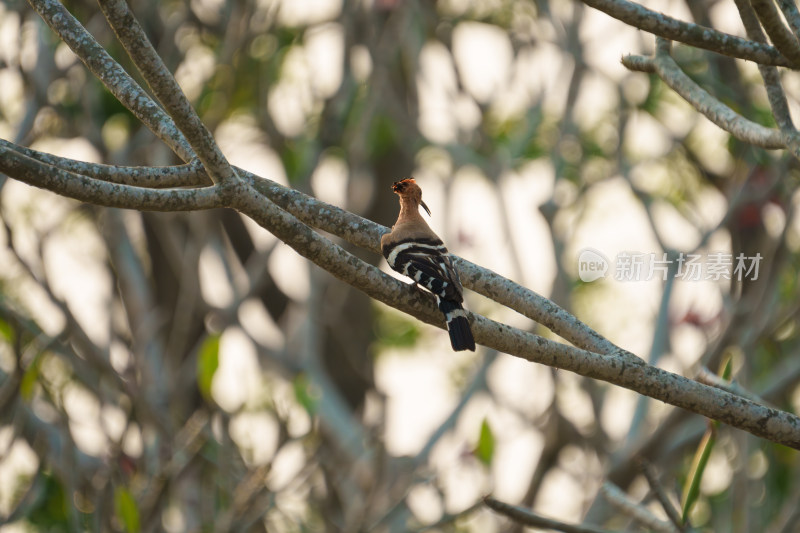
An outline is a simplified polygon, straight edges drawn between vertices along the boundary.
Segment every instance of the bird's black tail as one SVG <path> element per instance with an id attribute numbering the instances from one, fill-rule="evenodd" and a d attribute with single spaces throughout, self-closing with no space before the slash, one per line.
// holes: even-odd
<path id="1" fill-rule="evenodd" d="M 445 316 L 446 321 L 451 343 L 452 349 L 456 351 L 468 350 L 475 351 L 475 343 L 468 319 L 466 317 L 463 307 L 459 302 L 437 298 L 439 308 Z"/>

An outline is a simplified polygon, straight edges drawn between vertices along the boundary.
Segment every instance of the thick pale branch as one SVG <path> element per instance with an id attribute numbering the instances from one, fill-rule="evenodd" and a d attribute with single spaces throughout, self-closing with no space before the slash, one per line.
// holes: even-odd
<path id="1" fill-rule="evenodd" d="M 791 28 L 796 38 L 800 39 L 800 13 L 794 0 L 778 0 L 778 5 Z"/>
<path id="2" fill-rule="evenodd" d="M 6 147 L 45 164 L 73 173 L 108 182 L 138 187 L 158 189 L 207 186 L 212 184 L 201 165 L 193 163 L 174 166 L 155 167 L 137 166 L 119 166 L 85 162 L 58 156 L 17 145 L 6 140 L 0 138 L 0 147 Z"/>
<path id="3" fill-rule="evenodd" d="M 760 125 L 743 117 L 711 95 L 691 79 L 675 62 L 663 45 L 664 41 L 659 39 L 659 44 L 654 58 L 646 58 L 638 56 L 626 56 L 621 62 L 632 70 L 657 73 L 664 82 L 698 111 L 715 124 L 741 141 L 768 149 L 781 149 L 787 146 L 785 136 L 781 131 Z"/>
<path id="4" fill-rule="evenodd" d="M 186 140 L 169 117 L 153 101 L 147 94 L 69 12 L 58 0 L 28 0 L 31 5 L 48 25 L 84 63 L 87 67 L 109 90 L 117 99 L 185 161 L 193 159 L 193 153 Z"/>
<path id="5" fill-rule="evenodd" d="M 617 351 L 617 347 L 569 313 L 548 299 L 499 275 L 492 271 L 457 256 L 455 263 L 464 286 L 516 311 L 537 322 L 576 345 L 585 349 L 601 353 L 611 353 Z M 255 188 L 279 206 L 307 224 L 337 236 L 355 245 L 380 254 L 380 236 L 390 230 L 386 227 L 297 191 L 237 168 L 238 173 L 249 180 Z"/>
<path id="6" fill-rule="evenodd" d="M 789 414 L 762 406 L 745 399 L 648 365 L 632 354 L 620 350 L 611 355 L 602 355 L 539 337 L 493 321 L 479 315 L 472 315 L 472 323 L 477 342 L 506 353 L 612 383 L 740 428 L 762 437 L 794 447 L 800 447 L 800 420 Z M 302 255 L 332 274 L 378 300 L 427 322 L 443 327 L 442 318 L 431 297 L 387 275 L 318 234 L 287 211 L 279 208 L 253 188 L 249 187 L 245 192 L 234 197 L 233 207 L 252 218 Z M 216 207 L 220 205 L 216 188 L 192 190 L 153 190 L 108 183 L 77 175 L 52 167 L 9 149 L 0 146 L 0 169 L 13 177 L 67 196 L 101 205 L 139 209 L 182 210 Z M 377 236 L 386 229 L 373 223 L 373 237 L 367 248 L 377 249 Z M 562 319 L 571 327 L 570 319 L 581 323 L 563 311 Z M 332 213 L 310 211 L 316 217 L 331 217 Z M 311 205 L 296 198 L 294 204 Z"/>
<path id="7" fill-rule="evenodd" d="M 33 6 L 53 29 L 87 65 L 94 74 L 130 109 L 153 131 L 168 131 L 179 139 L 182 147 L 186 145 L 185 137 L 177 131 L 173 122 L 105 51 L 79 23 L 55 0 L 30 0 Z M 530 290 L 523 288 L 488 270 L 463 260 L 459 260 L 460 271 L 466 286 L 515 310 L 544 325 L 576 345 L 599 352 L 609 353 L 615 350 L 614 345 L 548 300 Z M 350 242 L 368 249 L 377 250 L 380 235 L 388 230 L 384 227 L 310 198 L 295 191 L 281 187 L 267 180 L 258 180 L 259 187 L 269 198 L 311 225 L 338 235 Z M 104 58 L 102 62 L 95 61 L 96 57 Z M 144 110 L 153 110 L 149 116 Z M 176 143 L 165 140 L 171 146 Z M 344 219 L 337 219 L 340 214 Z"/>
<path id="8" fill-rule="evenodd" d="M 776 67 L 762 64 L 758 64 L 758 68 L 764 82 L 773 116 L 784 135 L 787 147 L 795 158 L 800 159 L 800 139 L 792 121 L 786 97 L 782 87 L 779 73 Z M 766 38 L 763 33 L 752 4 L 747 0 L 734 0 L 748 36 L 752 41 L 766 43 Z"/>
<path id="9" fill-rule="evenodd" d="M 611 353 L 617 351 L 617 347 L 548 299 L 499 275 L 492 271 L 456 256 L 456 265 L 465 286 L 534 320 L 578 346 L 599 353 Z M 247 178 L 261 193 L 306 224 L 336 235 L 357 246 L 379 253 L 379 241 L 382 234 L 388 232 L 388 228 L 337 207 L 253 174 L 243 169 L 235 168 L 238 174 Z M 211 182 L 199 166 L 190 164 L 174 167 L 122 167 L 88 163 L 52 155 L 16 145 L 0 138 L 0 146 L 6 146 L 32 158 L 63 170 L 105 181 L 143 187 L 162 188 L 173 186 L 206 185 Z"/>
<path id="10" fill-rule="evenodd" d="M 800 419 L 792 414 L 763 406 L 748 400 L 649 365 L 634 355 L 621 350 L 611 355 L 601 355 L 531 334 L 473 313 L 471 323 L 476 342 L 488 347 L 535 362 L 571 371 L 584 376 L 605 381 L 728 424 L 776 442 L 800 449 Z M 330 273 L 373 298 L 441 328 L 444 323 L 432 297 L 389 276 L 319 235 L 286 211 L 277 208 L 256 191 L 236 197 L 233 207 L 252 218 L 302 255 Z"/>
<path id="11" fill-rule="evenodd" d="M 539 337 L 477 315 L 470 315 L 476 340 L 482 344 L 513 355 L 612 383 L 729 424 L 765 438 L 794 447 L 800 447 L 800 419 L 788 413 L 775 410 L 648 365 L 632 354 L 615 348 L 611 343 L 547 300 L 482 269 L 470 270 L 473 265 L 461 260 L 459 264 L 465 284 L 502 303 L 507 301 L 577 345 L 609 354 L 603 355 Z M 443 327 L 442 318 L 431 297 L 381 272 L 315 232 L 301 220 L 377 252 L 379 238 L 386 228 L 247 174 L 249 182 L 227 192 L 225 204 L 252 218 L 302 255 L 332 274 L 376 299 L 425 321 Z M 0 150 L 0 169 L 13 177 L 64 195 L 100 205 L 141 209 L 183 210 L 216 207 L 221 204 L 219 187 L 188 190 L 152 190 L 100 181 L 51 166 L 3 146 Z M 108 19 L 152 87 L 196 150 L 203 155 L 205 168 L 221 181 L 235 180 L 236 176 L 166 69 L 122 0 L 100 0 Z M 99 71 L 116 65 L 101 64 Z M 58 16 L 52 26 L 61 22 Z"/>
<path id="12" fill-rule="evenodd" d="M 732 57 L 749 60 L 766 65 L 796 67 L 800 65 L 791 62 L 773 47 L 763 43 L 750 41 L 706 27 L 684 21 L 680 21 L 626 0 L 582 0 L 584 4 L 599 10 L 625 23 L 664 38 L 685 43 L 700 48 Z"/>
<path id="13" fill-rule="evenodd" d="M 183 133 L 215 183 L 221 183 L 232 186 L 240 181 L 222 153 L 212 135 L 195 111 L 178 84 L 152 45 L 136 19 L 131 12 L 125 0 L 99 0 L 100 7 L 118 38 L 158 99 Z"/>
<path id="14" fill-rule="evenodd" d="M 797 39 L 789 30 L 785 25 L 775 5 L 772 0 L 750 0 L 754 10 L 775 47 L 795 65 L 800 64 L 800 46 Z"/>
<path id="15" fill-rule="evenodd" d="M 95 205 L 150 211 L 189 211 L 223 207 L 218 188 L 155 190 L 106 182 L 70 172 L 51 166 L 1 145 L 0 146 L 0 171 L 13 178 L 33 186 L 49 190 L 58 194 Z"/>
<path id="16" fill-rule="evenodd" d="M 782 130 L 793 128 L 785 95 L 780 83 L 780 78 L 776 68 L 765 65 L 759 64 L 758 67 L 764 81 L 772 111 L 777 123 Z M 758 17 L 749 0 L 734 0 L 748 36 L 753 42 L 766 43 L 766 38 L 759 23 Z"/>

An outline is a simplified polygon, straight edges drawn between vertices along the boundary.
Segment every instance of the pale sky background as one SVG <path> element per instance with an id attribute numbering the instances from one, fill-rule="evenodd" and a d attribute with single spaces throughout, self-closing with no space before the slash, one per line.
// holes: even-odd
<path id="1" fill-rule="evenodd" d="M 434 214 L 429 222 L 453 252 L 508 277 L 544 295 L 549 295 L 556 270 L 549 230 L 537 207 L 552 197 L 576 195 L 564 181 L 555 192 L 555 169 L 546 157 L 500 177 L 500 199 L 482 171 L 472 166 L 455 170 L 444 147 L 478 124 L 479 110 L 471 98 L 457 94 L 457 75 L 447 50 L 435 42 L 424 47 L 418 81 L 422 132 L 434 145 L 419 153 L 415 175 Z M 536 418 L 553 398 L 555 386 L 550 369 L 501 354 L 490 370 L 489 381 L 498 401 L 481 394 L 472 399 L 455 430 L 439 442 L 431 459 L 451 498 L 442 506 L 422 488 L 410 494 L 411 506 L 425 522 L 466 507 L 491 489 L 500 500 L 518 501 L 523 495 L 544 440 L 516 411 Z M 517 114 L 539 98 L 551 113 L 562 114 L 573 60 L 555 44 L 556 30 L 542 20 L 535 27 L 537 48 L 514 59 L 508 36 L 493 26 L 472 22 L 460 23 L 453 33 L 454 56 L 465 88 L 476 101 L 491 105 L 500 116 Z M 113 287 L 105 268 L 101 242 L 90 223 L 75 217 L 61 224 L 70 202 L 10 179 L 3 192 L 4 212 L 14 225 L 57 234 L 47 248 L 44 269 L 95 343 L 107 344 L 107 307 Z M 451 353 L 445 331 L 422 325 L 424 335 L 414 352 L 396 350 L 385 353 L 376 361 L 376 384 L 388 399 L 385 445 L 395 455 L 416 453 L 459 400 L 453 372 L 473 367 L 485 353 Z M 271 90 L 268 107 L 277 127 L 287 135 L 301 131 L 317 100 L 332 95 L 342 79 L 343 29 L 334 22 L 342 3 L 335 0 L 284 0 L 278 13 L 282 23 L 316 25 L 287 61 L 286 75 Z M 620 251 L 661 252 L 641 206 L 622 177 L 605 174 L 577 208 L 560 215 L 557 224 L 568 236 L 564 262 L 577 276 L 577 256 L 589 246 L 613 259 Z M 653 39 L 587 7 L 582 28 L 591 72 L 574 110 L 584 123 L 601 126 L 607 112 L 618 106 L 619 91 L 643 98 L 647 88 L 646 74 L 631 75 L 618 61 L 625 54 L 650 52 Z M 670 148 L 670 138 L 700 124 L 709 162 L 722 174 L 732 168 L 724 134 L 673 96 L 659 120 L 631 109 L 629 145 L 622 147 L 631 159 L 633 181 L 649 191 L 671 178 L 658 161 Z M 612 341 L 646 358 L 663 287 L 659 281 L 623 282 L 607 279 L 595 282 L 602 295 L 591 309 L 578 309 L 579 315 Z M 261 374 L 253 344 L 241 330 L 226 330 L 222 340 L 221 364 L 213 383 L 213 396 L 226 411 L 259 402 L 262 388 L 286 386 Z M 546 482 L 534 510 L 555 518 L 577 521 L 602 480 L 603 465 L 576 445 Z M 223 123 L 214 133 L 230 162 L 286 185 L 282 163 L 249 116 L 236 116 Z M 85 452 L 101 457 L 126 424 L 121 410 L 99 405 L 93 396 L 76 387 L 63 397 L 66 410 L 75 417 L 70 429 Z M 235 415 L 232 429 L 235 442 L 252 450 L 252 462 L 260 465 L 274 458 L 278 423 L 267 413 L 249 412 Z M 677 282 L 670 314 L 680 318 L 690 309 L 711 320 L 723 305 L 718 282 Z M 284 292 L 299 300 L 309 297 L 309 263 L 279 243 L 268 267 Z M 198 95 L 214 70 L 214 57 L 189 35 L 182 43 L 187 58 L 176 74 L 190 99 Z M 36 457 L 26 445 L 17 441 L 0 460 L 0 513 L 8 513 L 11 495 L 7 489 L 15 477 L 35 472 Z M 311 182 L 317 197 L 343 207 L 349 169 L 338 159 L 324 157 Z M 0 107 L 8 121 L 0 121 L 0 137 L 11 139 L 23 108 L 23 82 L 5 70 L 0 71 Z M 612 437 L 624 439 L 638 395 L 611 387 L 601 422 Z M 671 343 L 676 351 L 660 359 L 659 366 L 681 372 L 701 354 L 706 341 L 691 327 L 677 327 Z M 490 487 L 484 483 L 480 465 L 463 457 L 465 442 L 475 443 L 484 417 L 495 429 L 498 440 Z M 701 235 L 671 207 L 658 204 L 655 217 L 670 247 L 692 250 Z M 225 281 L 217 255 L 207 252 L 200 261 L 204 298 L 221 307 L 232 301 L 236 290 Z M 559 371 L 558 386 L 568 391 L 564 413 L 581 429 L 593 421 L 590 404 L 575 375 Z M 296 333 L 278 330 L 254 304 L 239 312 L 246 331 L 264 345 L 278 347 Z M 59 331 L 61 319 L 32 284 L 16 287 L 48 334 Z M 83 139 L 45 139 L 33 147 L 77 159 L 99 162 L 99 156 Z M 15 17 L 0 4 L 0 56 L 14 64 L 19 43 Z M 527 327 L 530 321 L 469 292 L 466 305 L 474 310 L 516 326 Z M 706 190 L 696 211 L 704 230 L 716 226 L 726 211 L 723 197 Z M 277 456 L 270 484 L 282 486 L 304 460 L 301 452 Z M 731 474 L 724 457 L 715 457 L 703 483 L 706 492 L 721 491 Z M 742 35 L 733 4 L 718 3 L 713 14 L 716 28 Z M 682 1 L 646 1 L 646 6 L 688 20 L 689 16 Z M 352 51 L 353 66 L 365 80 L 372 67 L 369 50 Z M 298 435 L 306 431 L 311 420 L 295 405 L 290 419 Z M 33 232 L 20 231 L 15 237 L 23 252 L 35 256 Z M 252 223 L 248 225 L 262 250 L 274 244 L 275 238 Z M 728 235 L 716 234 L 705 252 L 730 250 Z M 512 223 L 515 259 L 501 229 L 503 211 Z M 20 37 L 27 54 L 35 54 L 31 19 Z M 133 431 L 124 446 L 132 456 L 141 452 L 142 436 Z M 218 0 L 197 0 L 198 12 L 213 18 Z M 477 1 L 440 1 L 441 9 L 459 12 Z M 10 261 L 0 232 L 0 269 L 12 268 Z M 164 524 L 170 532 L 181 530 L 180 509 Z M 8 448 L 11 428 L 0 428 L 0 451 Z M 570 13 L 570 2 L 551 2 L 553 11 Z M 452 175 L 456 185 L 446 197 L 442 180 Z M 68 65 L 76 59 L 61 48 L 57 60 Z M 125 143 L 125 133 L 110 128 L 104 134 Z M 0 350 L 0 366 L 9 369 L 11 355 Z M 42 368 L 57 380 L 58 368 Z M 476 531 L 487 518 L 476 514 Z M 654 412 L 665 409 L 652 401 Z M 122 362 L 127 354 L 115 351 Z"/>

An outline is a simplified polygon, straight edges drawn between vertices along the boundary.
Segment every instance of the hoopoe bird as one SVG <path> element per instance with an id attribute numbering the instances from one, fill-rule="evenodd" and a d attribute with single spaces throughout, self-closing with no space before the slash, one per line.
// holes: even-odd
<path id="1" fill-rule="evenodd" d="M 463 306 L 463 291 L 458 274 L 453 265 L 448 251 L 441 240 L 426 223 L 419 211 L 421 205 L 430 216 L 430 211 L 422 198 L 422 191 L 413 178 L 409 178 L 393 183 L 392 190 L 399 196 L 400 210 L 398 218 L 390 233 L 382 235 L 381 240 L 382 253 L 392 269 L 412 279 L 415 283 L 424 287 L 434 294 L 439 308 L 445 317 L 452 347 L 454 351 L 475 350 L 475 342 Z"/>

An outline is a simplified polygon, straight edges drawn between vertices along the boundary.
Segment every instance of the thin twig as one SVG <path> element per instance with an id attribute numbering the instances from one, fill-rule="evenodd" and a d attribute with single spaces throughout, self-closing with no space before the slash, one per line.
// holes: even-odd
<path id="1" fill-rule="evenodd" d="M 745 389 L 735 381 L 729 381 L 725 380 L 705 367 L 701 367 L 695 378 L 697 381 L 745 398 L 764 405 L 770 405 L 757 395 Z"/>
<path id="2" fill-rule="evenodd" d="M 641 471 L 647 480 L 650 487 L 670 520 L 676 528 L 681 531 L 685 529 L 678 511 L 672 504 L 651 463 L 645 459 L 640 459 L 639 464 Z"/>
<path id="3" fill-rule="evenodd" d="M 606 482 L 601 486 L 601 492 L 606 500 L 616 509 L 641 524 L 654 531 L 661 533 L 678 533 L 679 529 L 671 523 L 663 521 L 654 516 L 651 512 L 641 505 L 629 499 L 625 493 L 619 489 L 616 485 Z"/>
<path id="4" fill-rule="evenodd" d="M 569 524 L 541 516 L 527 509 L 500 501 L 489 496 L 486 496 L 483 501 L 485 505 L 496 512 L 505 516 L 518 523 L 531 527 L 543 528 L 566 533 L 611 533 L 610 531 L 600 528 L 584 525 Z"/>
<path id="5" fill-rule="evenodd" d="M 477 501 L 467 508 L 458 512 L 445 514 L 435 522 L 412 530 L 415 533 L 421 533 L 433 530 L 439 530 L 444 526 L 449 525 L 462 518 L 466 518 L 484 505 L 484 501 Z"/>

